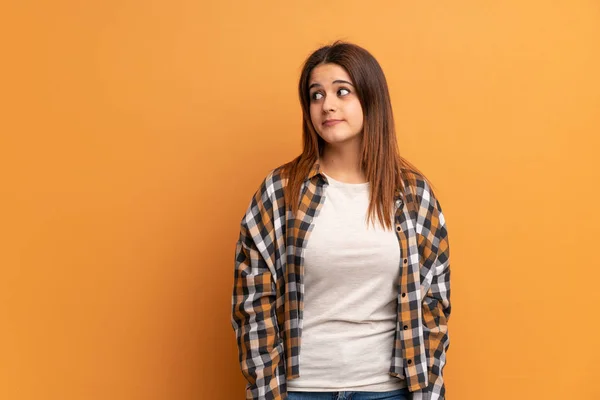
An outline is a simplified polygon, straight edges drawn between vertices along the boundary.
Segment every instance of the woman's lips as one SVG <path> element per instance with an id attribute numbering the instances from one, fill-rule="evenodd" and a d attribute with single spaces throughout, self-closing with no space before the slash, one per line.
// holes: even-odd
<path id="1" fill-rule="evenodd" d="M 327 127 L 333 126 L 338 124 L 339 123 L 343 122 L 343 120 L 328 120 L 324 122 L 323 121 L 323 125 Z"/>

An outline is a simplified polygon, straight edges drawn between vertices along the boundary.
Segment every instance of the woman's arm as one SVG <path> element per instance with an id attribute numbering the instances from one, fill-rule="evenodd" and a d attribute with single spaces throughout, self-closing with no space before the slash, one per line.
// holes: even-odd
<path id="1" fill-rule="evenodd" d="M 242 221 L 239 239 L 236 246 L 234 283 L 232 301 L 232 324 L 236 334 L 241 370 L 247 381 L 246 399 L 261 400 L 286 398 L 285 389 L 284 351 L 282 342 L 279 337 L 275 306 L 276 289 L 271 258 L 262 254 L 259 247 L 263 252 L 274 246 L 274 238 L 272 205 L 263 186 L 254 197 Z"/>
<path id="2" fill-rule="evenodd" d="M 426 184 L 421 209 L 426 211 L 423 225 L 422 234 L 426 238 L 422 256 L 426 260 L 430 260 L 433 272 L 431 285 L 423 299 L 423 325 L 424 337 L 428 353 L 428 360 L 431 364 L 429 372 L 429 384 L 427 388 L 413 393 L 413 400 L 441 400 L 445 398 L 445 386 L 443 376 L 443 369 L 446 363 L 446 353 L 449 347 L 448 322 L 451 310 L 450 297 L 450 266 L 448 234 L 444 217 L 440 203 L 436 200 L 428 186 Z"/>

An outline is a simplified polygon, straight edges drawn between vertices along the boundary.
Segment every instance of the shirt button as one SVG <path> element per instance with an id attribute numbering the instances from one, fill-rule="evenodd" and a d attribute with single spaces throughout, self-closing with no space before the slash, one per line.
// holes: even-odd
<path id="1" fill-rule="evenodd" d="M 407 330 L 408 328 L 407 324 L 406 326 L 405 324 L 403 327 L 404 330 Z"/>
<path id="2" fill-rule="evenodd" d="M 397 227 L 396 225 L 396 229 L 399 233 L 402 229 L 400 225 L 399 224 Z"/>
<path id="3" fill-rule="evenodd" d="M 407 264 L 408 263 L 408 259 L 406 258 L 404 258 L 403 261 L 404 264 Z"/>
<path id="4" fill-rule="evenodd" d="M 409 359 L 407 362 L 409 365 L 412 364 L 412 360 Z"/>
<path id="5" fill-rule="evenodd" d="M 402 200 L 396 200 L 395 204 L 396 208 L 400 208 L 402 205 Z"/>
<path id="6" fill-rule="evenodd" d="M 402 297 L 406 297 L 406 293 L 402 293 Z"/>

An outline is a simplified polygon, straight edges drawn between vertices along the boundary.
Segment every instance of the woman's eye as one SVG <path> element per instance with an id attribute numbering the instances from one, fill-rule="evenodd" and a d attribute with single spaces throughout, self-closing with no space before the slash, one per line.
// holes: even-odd
<path id="1" fill-rule="evenodd" d="M 324 96 L 321 93 L 317 92 L 316 92 L 310 97 L 314 100 L 318 100 L 322 98 Z"/>
<path id="2" fill-rule="evenodd" d="M 348 89 L 342 88 L 338 90 L 338 95 L 344 96 L 350 93 L 350 91 Z"/>

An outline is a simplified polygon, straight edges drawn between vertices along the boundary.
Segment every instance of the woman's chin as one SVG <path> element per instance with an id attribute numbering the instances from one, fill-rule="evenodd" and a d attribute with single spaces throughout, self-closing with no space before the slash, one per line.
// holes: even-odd
<path id="1" fill-rule="evenodd" d="M 329 145 L 340 145 L 351 142 L 359 138 L 359 135 L 345 134 L 343 133 L 333 134 L 326 132 L 324 133 L 326 134 L 320 135 L 323 140 Z"/>

